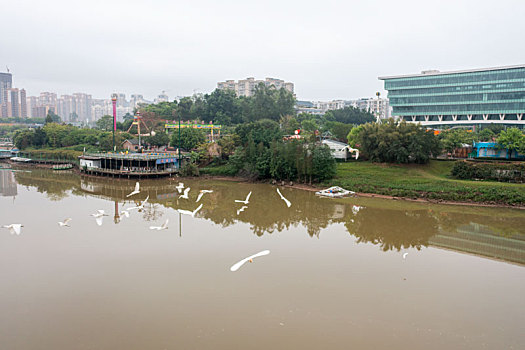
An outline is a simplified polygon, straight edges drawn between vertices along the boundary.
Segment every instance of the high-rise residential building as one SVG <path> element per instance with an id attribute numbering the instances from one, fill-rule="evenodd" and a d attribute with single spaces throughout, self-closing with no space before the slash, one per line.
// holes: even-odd
<path id="1" fill-rule="evenodd" d="M 313 102 L 314 106 L 318 109 L 322 111 L 323 111 L 323 113 L 329 110 L 334 110 L 341 109 L 345 107 L 345 101 L 341 100 L 334 100 L 330 101 L 319 101 Z"/>
<path id="2" fill-rule="evenodd" d="M 0 116 L 3 117 L 7 117 L 9 113 L 7 104 L 8 98 L 8 90 L 12 88 L 12 74 L 8 73 L 0 73 Z"/>
<path id="3" fill-rule="evenodd" d="M 9 110 L 8 115 L 10 117 L 16 118 L 20 118 L 20 106 L 19 89 L 17 88 L 11 88 L 10 90 L 9 88 L 8 99 L 8 106 Z"/>
<path id="4" fill-rule="evenodd" d="M 357 108 L 361 110 L 366 111 L 371 113 L 375 116 L 377 120 L 387 119 L 391 117 L 390 112 L 389 100 L 386 98 L 378 98 L 363 98 L 355 100 L 351 100 L 345 101 L 345 107 L 349 106 Z"/>
<path id="5" fill-rule="evenodd" d="M 49 113 L 51 112 L 55 113 L 55 111 L 52 107 L 46 106 L 36 106 L 31 108 L 31 114 L 32 118 L 46 118 Z"/>
<path id="6" fill-rule="evenodd" d="M 130 107 L 134 108 L 138 107 L 138 104 L 147 104 L 148 102 L 144 99 L 143 95 L 137 94 L 132 94 L 131 96 L 130 103 Z"/>
<path id="7" fill-rule="evenodd" d="M 20 109 L 21 117 L 24 118 L 28 118 L 29 116 L 27 106 L 27 100 L 26 91 L 25 89 L 21 89 L 20 92 Z"/>
<path id="8" fill-rule="evenodd" d="M 162 91 L 157 97 L 154 101 L 154 103 L 167 102 L 169 102 L 169 96 L 164 92 L 166 91 Z"/>
<path id="9" fill-rule="evenodd" d="M 92 100 L 92 96 L 88 94 L 82 93 L 74 93 L 73 96 L 75 103 L 75 107 L 74 112 L 76 115 L 78 120 L 83 120 L 92 121 L 91 112 Z"/>
<path id="10" fill-rule="evenodd" d="M 39 105 L 48 107 L 50 108 L 47 110 L 52 110 L 55 114 L 56 112 L 57 108 L 57 95 L 56 93 L 46 92 L 41 92 L 40 94 L 39 101 Z"/>
<path id="11" fill-rule="evenodd" d="M 32 112 L 33 108 L 37 107 L 39 102 L 38 99 L 38 97 L 34 96 L 30 96 L 28 97 L 27 98 L 27 107 L 28 117 L 34 118 L 33 117 Z"/>
<path id="12" fill-rule="evenodd" d="M 226 89 L 235 91 L 237 96 L 244 96 L 246 97 L 253 96 L 256 86 L 262 83 L 267 87 L 272 87 L 276 89 L 280 89 L 283 88 L 289 92 L 294 93 L 294 84 L 290 82 L 285 82 L 284 80 L 272 78 L 267 78 L 264 80 L 256 80 L 252 77 L 235 82 L 234 80 L 227 80 L 223 82 L 217 82 L 217 89 L 226 90 Z"/>
<path id="13" fill-rule="evenodd" d="M 62 95 L 57 100 L 57 109 L 56 114 L 59 115 L 64 122 L 68 122 L 72 120 L 71 119 L 72 114 L 75 110 L 75 103 L 74 99 L 72 95 Z"/>
<path id="14" fill-rule="evenodd" d="M 380 77 L 384 82 L 393 111 L 393 115 L 407 121 L 429 126 L 460 125 L 480 125 L 492 123 L 525 127 L 525 64 L 512 66 L 444 72 L 434 70 L 424 71 L 420 74 Z"/>

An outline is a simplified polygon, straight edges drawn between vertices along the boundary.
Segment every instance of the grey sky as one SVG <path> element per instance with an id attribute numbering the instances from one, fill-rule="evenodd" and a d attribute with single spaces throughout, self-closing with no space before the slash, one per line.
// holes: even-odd
<path id="1" fill-rule="evenodd" d="M 453 70 L 525 63 L 524 27 L 525 0 L 475 1 L 394 1 L 390 0 L 346 1 L 303 1 L 269 0 L 261 1 L 211 0 L 189 1 L 138 0 L 74 1 L 68 0 L 24 1 L 0 0 L 2 12 L 0 26 L 0 72 L 8 65 L 14 76 L 14 86 L 28 90 L 28 95 L 35 95 L 42 91 L 53 91 L 59 94 L 86 92 L 97 98 L 108 98 L 112 92 L 139 93 L 151 99 L 164 89 L 171 98 L 177 95 L 190 95 L 194 92 L 211 92 L 219 80 L 274 77 L 294 82 L 297 98 L 313 100 L 345 99 L 372 96 L 383 87 L 377 76 L 416 73 L 426 69 Z"/>

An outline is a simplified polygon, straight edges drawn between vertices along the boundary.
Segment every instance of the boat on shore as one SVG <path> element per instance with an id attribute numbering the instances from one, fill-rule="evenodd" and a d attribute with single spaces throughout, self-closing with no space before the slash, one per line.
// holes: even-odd
<path id="1" fill-rule="evenodd" d="M 322 190 L 315 192 L 316 195 L 332 198 L 336 198 L 343 197 L 349 195 L 353 195 L 356 193 L 355 192 L 347 190 L 338 186 L 332 186 L 332 187 Z"/>

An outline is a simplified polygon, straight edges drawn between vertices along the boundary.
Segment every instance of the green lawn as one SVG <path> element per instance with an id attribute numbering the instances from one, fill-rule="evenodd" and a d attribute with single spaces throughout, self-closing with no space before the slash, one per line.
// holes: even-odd
<path id="1" fill-rule="evenodd" d="M 324 185 L 337 185 L 358 192 L 373 193 L 394 196 L 456 201 L 466 201 L 518 205 L 525 206 L 525 185 L 499 182 L 455 180 L 449 177 L 450 171 L 454 163 L 450 161 L 434 161 L 424 165 L 403 165 L 381 164 L 366 162 L 356 162 L 338 163 L 336 177 Z"/>

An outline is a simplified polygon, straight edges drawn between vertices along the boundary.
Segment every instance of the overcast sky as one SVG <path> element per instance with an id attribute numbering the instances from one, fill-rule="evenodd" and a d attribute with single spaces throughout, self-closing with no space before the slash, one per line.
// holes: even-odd
<path id="1" fill-rule="evenodd" d="M 357 1 L 217 0 L 184 1 L 158 0 L 104 0 L 77 1 L 65 0 L 27 1 L 0 0 L 1 15 L 0 28 L 0 71 L 5 72 L 7 65 L 13 74 L 14 86 L 27 89 L 29 95 L 36 95 L 45 90 L 65 94 L 84 92 L 92 94 L 94 98 L 108 98 L 112 92 L 139 93 L 151 100 L 163 90 L 171 97 L 212 92 L 219 80 L 274 77 L 293 82 L 298 99 L 305 100 L 347 99 L 374 96 L 376 91 L 384 91 L 377 76 L 417 73 L 426 69 L 453 70 L 519 64 L 525 63 L 525 0 L 473 1 L 377 0 Z"/>

